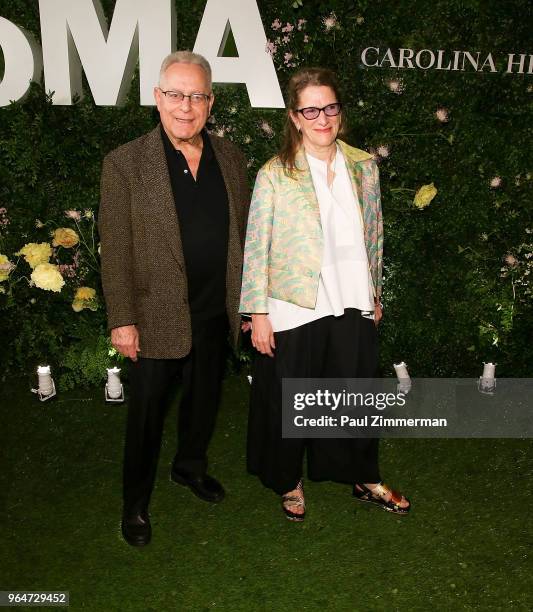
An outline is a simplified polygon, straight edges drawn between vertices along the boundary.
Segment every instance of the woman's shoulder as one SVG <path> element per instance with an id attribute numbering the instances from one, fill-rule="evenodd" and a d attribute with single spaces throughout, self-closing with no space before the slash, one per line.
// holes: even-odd
<path id="1" fill-rule="evenodd" d="M 349 160 L 353 162 L 359 162 L 371 160 L 374 160 L 374 156 L 370 153 L 361 149 L 349 145 L 343 141 L 339 140 L 337 142 L 344 156 Z"/>

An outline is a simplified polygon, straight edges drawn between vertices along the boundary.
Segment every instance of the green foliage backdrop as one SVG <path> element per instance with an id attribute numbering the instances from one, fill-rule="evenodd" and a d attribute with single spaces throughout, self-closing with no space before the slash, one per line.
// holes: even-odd
<path id="1" fill-rule="evenodd" d="M 531 175 L 532 75 L 504 74 L 507 53 L 528 53 L 533 9 L 529 0 L 505 3 L 495 0 L 451 0 L 396 2 L 329 0 L 325 2 L 259 0 L 259 7 L 282 88 L 295 68 L 308 64 L 333 67 L 342 82 L 350 143 L 375 153 L 380 166 L 385 224 L 385 317 L 381 328 L 381 358 L 384 373 L 391 373 L 393 361 L 406 360 L 413 376 L 467 376 L 480 374 L 482 361 L 497 361 L 499 376 L 526 376 L 531 373 L 531 291 L 529 280 L 532 267 Z M 103 156 L 113 148 L 151 129 L 157 121 L 157 111 L 139 105 L 137 76 L 126 104 L 120 108 L 95 107 L 89 94 L 71 107 L 53 107 L 41 86 L 34 85 L 25 101 L 0 109 L 0 254 L 5 255 L 0 297 L 3 374 L 45 361 L 60 369 L 62 385 L 97 382 L 105 365 L 116 359 L 105 339 L 105 316 L 97 268 L 97 238 L 93 233 L 99 198 L 99 175 Z M 251 109 L 244 86 L 215 86 L 217 98 L 209 128 L 237 142 L 248 156 L 251 182 L 259 166 L 275 152 L 284 123 L 282 110 Z M 499 72 L 454 71 L 366 67 L 360 63 L 360 50 L 369 46 L 385 48 L 438 49 L 493 53 Z M 17 252 L 27 243 L 51 242 L 50 233 L 61 227 L 73 228 L 83 240 L 73 247 L 55 247 L 50 262 L 63 266 L 65 285 L 57 294 L 28 284 L 31 268 Z M 205 2 L 178 0 L 178 48 L 193 48 Z M 40 37 L 38 2 L 4 0 L 0 15 Z M 423 209 L 412 204 L 416 190 L 432 182 L 438 190 L 434 199 Z M 84 309 L 76 313 L 71 305 L 80 286 L 97 289 L 96 298 L 81 303 Z M 103 2 L 108 20 L 112 17 L 114 1 Z M 7 274 L 7 260 L 17 267 Z"/>

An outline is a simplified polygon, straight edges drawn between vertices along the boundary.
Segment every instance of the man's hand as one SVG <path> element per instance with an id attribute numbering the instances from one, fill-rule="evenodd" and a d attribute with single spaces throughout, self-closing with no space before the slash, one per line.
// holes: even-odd
<path id="1" fill-rule="evenodd" d="M 133 361 L 137 361 L 137 353 L 140 352 L 139 341 L 139 334 L 135 325 L 128 325 L 111 329 L 111 342 L 114 348 L 126 357 L 129 357 Z"/>
<path id="2" fill-rule="evenodd" d="M 272 326 L 267 314 L 252 314 L 252 337 L 251 335 L 252 344 L 260 353 L 269 355 L 270 357 L 274 357 L 273 350 L 275 347 L 274 332 L 273 334 Z"/>

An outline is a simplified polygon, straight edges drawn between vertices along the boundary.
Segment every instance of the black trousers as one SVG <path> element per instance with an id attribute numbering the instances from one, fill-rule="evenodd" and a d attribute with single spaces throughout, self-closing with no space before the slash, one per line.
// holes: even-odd
<path id="1" fill-rule="evenodd" d="M 264 485 L 281 495 L 293 489 L 302 475 L 304 453 L 307 452 L 307 474 L 312 480 L 329 480 L 347 483 L 380 481 L 377 439 L 282 439 L 282 378 L 372 378 L 377 375 L 378 361 L 377 331 L 373 320 L 365 319 L 357 309 L 347 309 L 341 317 L 328 316 L 290 330 L 275 333 L 275 358 L 257 353 L 254 361 L 247 445 L 248 471 L 259 476 Z"/>
<path id="2" fill-rule="evenodd" d="M 123 491 L 124 513 L 130 514 L 147 509 L 154 485 L 165 417 L 180 379 L 182 384 L 182 393 L 177 422 L 177 451 L 173 461 L 173 468 L 192 475 L 203 475 L 207 468 L 207 450 L 215 425 L 225 364 L 228 326 L 226 314 L 217 318 L 194 323 L 192 333 L 192 349 L 186 357 L 181 359 L 152 359 L 140 357 L 137 362 L 131 362 L 129 374 L 130 392 L 126 430 L 123 471 Z"/>

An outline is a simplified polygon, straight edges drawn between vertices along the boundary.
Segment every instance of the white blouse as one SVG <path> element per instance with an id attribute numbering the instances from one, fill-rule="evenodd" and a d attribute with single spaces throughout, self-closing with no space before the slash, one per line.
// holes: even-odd
<path id="1" fill-rule="evenodd" d="M 364 229 L 361 211 L 357 196 L 352 186 L 343 155 L 338 146 L 336 154 L 331 166 L 335 174 L 330 188 L 327 183 L 327 161 L 322 161 L 306 153 L 319 206 L 323 234 L 324 246 L 316 305 L 314 309 L 304 308 L 288 302 L 268 297 L 269 318 L 275 332 L 291 329 L 329 315 L 341 316 L 346 308 L 356 308 L 362 311 L 374 311 L 373 287 L 364 240 Z"/>

